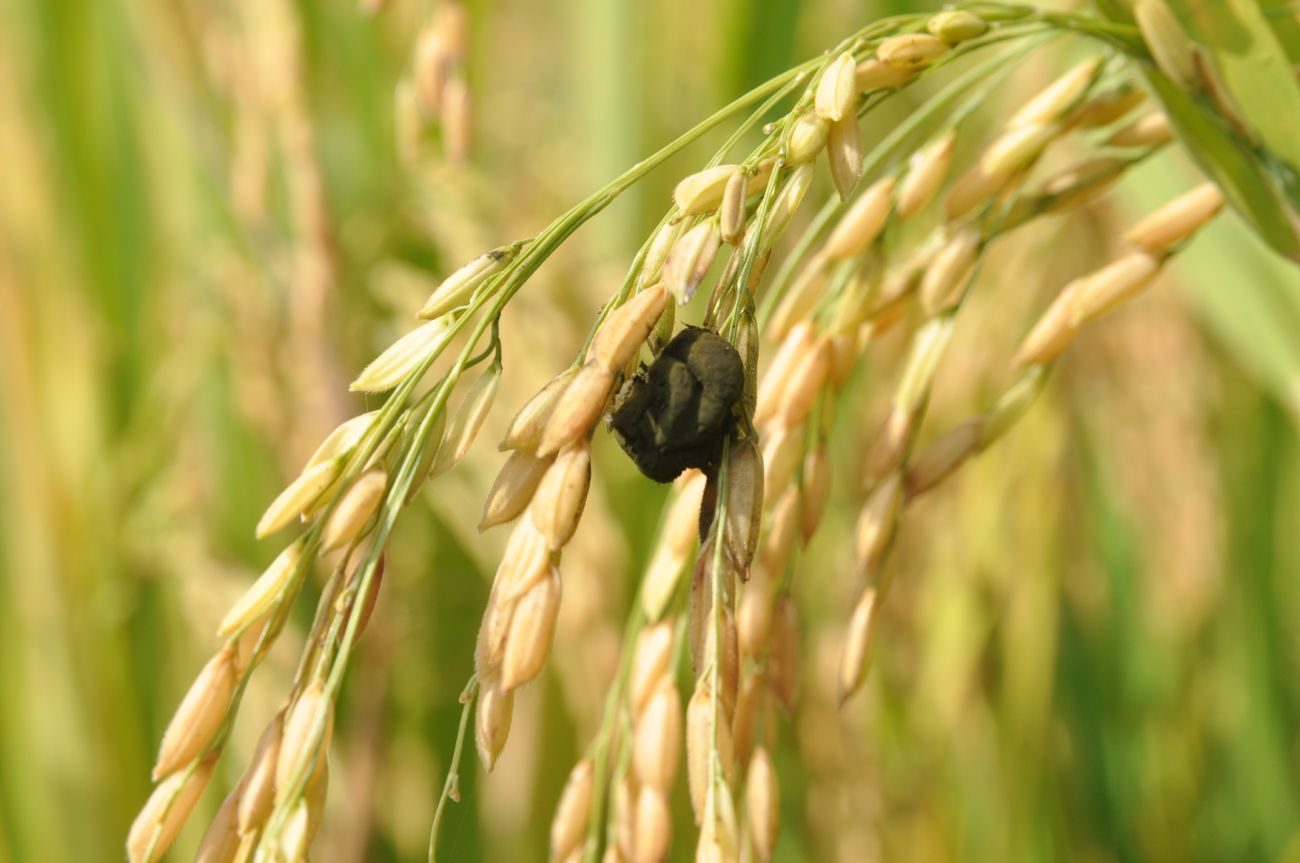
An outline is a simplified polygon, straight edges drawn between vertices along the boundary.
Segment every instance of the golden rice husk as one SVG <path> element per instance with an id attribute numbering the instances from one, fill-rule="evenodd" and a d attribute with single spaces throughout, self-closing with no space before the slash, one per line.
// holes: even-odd
<path id="1" fill-rule="evenodd" d="M 669 794 L 675 776 L 682 742 L 682 707 L 680 695 L 672 680 L 665 676 L 652 695 L 645 709 L 636 719 L 632 744 L 632 762 L 633 774 L 640 786 L 652 788 L 662 795 Z"/>
<path id="2" fill-rule="evenodd" d="M 762 460 L 753 437 L 732 445 L 728 462 L 727 517 L 727 544 L 740 569 L 746 569 L 752 560 L 757 547 L 762 518 L 764 490 Z"/>
<path id="3" fill-rule="evenodd" d="M 488 772 L 492 770 L 508 739 L 512 717 L 514 693 L 509 690 L 504 690 L 494 681 L 483 679 L 480 683 L 475 728 L 475 743 L 481 761 Z"/>
<path id="4" fill-rule="evenodd" d="M 559 800 L 550 828 L 550 859 L 562 860 L 573 851 L 580 848 L 584 839 L 590 815 L 595 775 L 592 759 L 584 758 L 576 764 L 569 774 Z"/>
<path id="5" fill-rule="evenodd" d="M 237 811 L 240 793 L 238 787 L 226 797 L 205 833 L 195 857 L 195 863 L 235 863 L 238 855 L 241 842 L 237 821 Z"/>
<path id="6" fill-rule="evenodd" d="M 742 679 L 737 699 L 736 713 L 732 724 L 733 744 L 737 764 L 747 765 L 754 746 L 756 725 L 765 684 L 763 678 L 766 669 L 751 666 Z"/>
<path id="7" fill-rule="evenodd" d="M 258 830 L 271 812 L 275 790 L 275 776 L 284 727 L 284 711 L 280 710 L 272 719 L 262 734 L 241 780 L 238 808 L 238 828 L 241 835 Z"/>
<path id="8" fill-rule="evenodd" d="M 192 813 L 210 779 L 217 759 L 215 753 L 204 760 L 192 771 L 180 771 L 170 775 L 156 787 L 131 825 L 126 842 L 126 849 L 129 863 L 153 863 L 163 857 Z"/>
<path id="9" fill-rule="evenodd" d="M 745 233 L 748 185 L 746 176 L 741 173 L 735 173 L 728 179 L 719 208 L 719 228 L 722 241 L 737 246 Z"/>
<path id="10" fill-rule="evenodd" d="M 482 531 L 515 518 L 527 509 L 540 483 L 554 461 L 554 457 L 540 458 L 530 451 L 521 449 L 512 452 L 495 479 L 486 499 L 478 530 Z"/>
<path id="11" fill-rule="evenodd" d="M 1222 194 L 1214 183 L 1205 183 L 1178 197 L 1146 216 L 1123 235 L 1125 241 L 1155 256 L 1168 254 L 1175 246 L 1189 238 L 1221 211 L 1224 203 Z"/>
<path id="12" fill-rule="evenodd" d="M 830 344 L 828 336 L 823 335 L 799 361 L 792 366 L 788 381 L 784 388 L 774 414 L 775 420 L 788 427 L 800 425 L 808 415 L 821 392 L 830 370 Z"/>
<path id="13" fill-rule="evenodd" d="M 503 599 L 513 601 L 529 591 L 549 570 L 552 554 L 544 537 L 529 514 L 518 522 L 512 531 L 493 581 L 493 587 L 501 592 Z"/>
<path id="14" fill-rule="evenodd" d="M 817 529 L 828 502 L 832 480 L 831 466 L 826 443 L 821 443 L 809 451 L 805 457 L 803 469 L 802 496 L 800 506 L 800 520 L 801 534 L 805 543 L 809 541 Z"/>
<path id="15" fill-rule="evenodd" d="M 511 421 L 499 448 L 501 450 L 518 450 L 535 451 L 540 444 L 546 424 L 569 384 L 578 373 L 579 369 L 573 366 L 553 378 L 524 405 Z"/>
<path id="16" fill-rule="evenodd" d="M 1157 146 L 1173 141 L 1173 131 L 1166 115 L 1161 111 L 1155 110 L 1137 118 L 1131 123 L 1118 130 L 1106 139 L 1104 146 L 1120 148 L 1144 148 Z"/>
<path id="17" fill-rule="evenodd" d="M 715 260 L 721 241 L 719 226 L 717 219 L 708 219 L 689 230 L 674 244 L 663 267 L 663 280 L 666 287 L 679 304 L 689 302 Z"/>
<path id="18" fill-rule="evenodd" d="M 763 746 L 755 750 L 747 771 L 746 796 L 747 810 L 749 817 L 750 834 L 757 857 L 763 861 L 770 860 L 774 852 L 780 825 L 780 813 L 779 792 L 775 771 L 767 751 Z"/>
<path id="19" fill-rule="evenodd" d="M 541 480 L 530 508 L 531 519 L 546 541 L 550 551 L 558 551 L 569 542 L 581 518 L 587 497 L 591 477 L 590 450 L 586 440 L 580 442 L 561 451 Z"/>
<path id="20" fill-rule="evenodd" d="M 218 637 L 225 638 L 245 629 L 268 612 L 291 583 L 302 558 L 303 540 L 299 539 L 284 549 L 258 579 L 228 611 L 217 630 Z"/>
<path id="21" fill-rule="evenodd" d="M 660 791 L 651 787 L 642 787 L 638 793 L 635 808 L 635 820 L 632 863 L 663 863 L 667 858 L 670 843 L 672 820 L 665 795 Z"/>
<path id="22" fill-rule="evenodd" d="M 802 452 L 804 432 L 801 427 L 792 428 L 781 424 L 765 430 L 763 450 L 764 480 L 764 488 L 780 489 L 786 488 L 791 479 Z"/>
<path id="23" fill-rule="evenodd" d="M 630 673 L 629 704 L 633 717 L 640 717 L 659 683 L 666 679 L 671 679 L 669 668 L 672 657 L 674 638 L 674 628 L 670 622 L 661 622 L 645 628 L 638 637 Z"/>
<path id="24" fill-rule="evenodd" d="M 842 704 L 857 691 L 865 678 L 870 663 L 872 646 L 874 642 L 874 623 L 877 606 L 877 590 L 872 586 L 864 590 L 856 603 L 849 623 L 841 659 L 839 678 L 839 699 Z"/>
<path id="25" fill-rule="evenodd" d="M 235 650 L 231 645 L 221 650 L 204 665 L 178 706 L 162 738 L 159 754 L 151 775 L 155 781 L 188 765 L 205 750 L 225 717 L 236 683 Z"/>
<path id="26" fill-rule="evenodd" d="M 739 648 L 743 657 L 759 658 L 765 650 L 771 631 L 774 606 L 774 589 L 772 572 L 765 566 L 759 565 L 753 568 L 750 576 L 741 589 L 737 613 L 737 631 Z"/>
<path id="27" fill-rule="evenodd" d="M 511 616 L 501 668 L 500 686 L 508 692 L 536 678 L 544 667 L 550 652 L 561 600 L 561 582 L 558 569 L 552 566 L 548 575 L 542 578 L 518 600 Z"/>
<path id="28" fill-rule="evenodd" d="M 878 89 L 891 89 L 899 87 L 911 81 L 916 75 L 916 70 L 894 66 L 873 57 L 858 64 L 855 71 L 855 87 L 860 93 Z"/>
<path id="29" fill-rule="evenodd" d="M 1073 285 L 1069 285 L 1053 302 L 1024 339 L 1012 360 L 1013 366 L 1041 365 L 1053 361 L 1072 343 L 1077 332 L 1078 324 L 1071 310 Z"/>
<path id="30" fill-rule="evenodd" d="M 688 176 L 681 180 L 674 189 L 673 197 L 681 215 L 693 215 L 712 212 L 718 209 L 729 181 L 734 177 L 742 174 L 742 166 L 733 164 L 715 166 Z"/>
<path id="31" fill-rule="evenodd" d="M 1154 279 L 1161 269 L 1164 259 L 1143 251 L 1128 254 L 1097 271 L 1075 280 L 1067 289 L 1070 293 L 1070 311 L 1072 322 L 1076 328 L 1107 313 L 1145 289 Z"/>
<path id="32" fill-rule="evenodd" d="M 958 231 L 939 251 L 923 275 L 919 292 L 922 308 L 927 316 L 934 316 L 955 307 L 961 300 L 980 253 L 982 238 L 978 228 L 971 226 Z"/>
<path id="33" fill-rule="evenodd" d="M 828 121 L 812 112 L 807 112 L 794 121 L 786 140 L 785 158 L 789 165 L 800 165 L 811 161 L 817 157 L 826 144 L 830 126 Z"/>
<path id="34" fill-rule="evenodd" d="M 892 538 L 902 498 L 902 477 L 895 473 L 883 479 L 872 492 L 863 507 L 855 529 L 854 551 L 857 568 L 860 573 L 868 573 L 876 570 Z"/>
<path id="35" fill-rule="evenodd" d="M 456 413 L 447 424 L 444 435 L 433 462 L 430 473 L 435 476 L 445 471 L 460 461 L 468 451 L 491 410 L 502 374 L 502 367 L 493 365 L 479 376 L 467 391 Z"/>
<path id="36" fill-rule="evenodd" d="M 918 212 L 933 199 L 947 177 L 955 149 L 956 129 L 947 132 L 926 146 L 916 151 L 909 159 L 908 170 L 898 188 L 895 210 L 900 220 L 906 219 Z"/>
<path id="37" fill-rule="evenodd" d="M 343 467 L 342 459 L 332 459 L 309 467 L 278 495 L 261 516 L 255 531 L 256 538 L 261 539 L 281 529 L 300 517 L 322 494 L 332 483 Z"/>
<path id="38" fill-rule="evenodd" d="M 769 529 L 763 538 L 759 555 L 760 565 L 775 575 L 783 572 L 788 564 L 798 530 L 800 512 L 798 487 L 791 487 L 785 489 L 772 509 Z"/>
<path id="39" fill-rule="evenodd" d="M 380 508 L 388 482 L 387 474 L 381 469 L 374 469 L 366 472 L 353 483 L 333 511 L 322 532 L 321 551 L 326 552 L 349 545 L 359 537 L 367 524 Z"/>
<path id="40" fill-rule="evenodd" d="M 782 341 L 797 324 L 806 320 L 822 298 L 829 275 L 829 259 L 820 252 L 810 257 L 800 270 L 774 310 L 767 326 L 768 337 L 774 341 Z"/>
<path id="41" fill-rule="evenodd" d="M 611 395 L 615 380 L 614 373 L 597 362 L 589 360 L 565 390 L 549 419 L 536 453 L 542 457 L 552 456 L 587 434 L 599 419 Z"/>
<path id="42" fill-rule="evenodd" d="M 411 374 L 433 353 L 441 348 L 450 339 L 450 325 L 446 318 L 439 318 L 417 327 L 400 338 L 371 362 L 350 385 L 349 389 L 354 392 L 379 393 L 394 388 Z"/>
<path id="43" fill-rule="evenodd" d="M 706 681 L 699 680 L 686 711 L 686 741 L 688 785 L 692 807 L 697 824 L 702 823 L 707 795 L 710 763 L 715 743 L 724 776 L 731 776 L 734 756 L 729 725 L 722 721 L 716 726 L 716 739 L 713 718 L 712 693 Z"/>
<path id="44" fill-rule="evenodd" d="M 773 693 L 787 712 L 793 711 L 795 705 L 798 685 L 799 642 L 797 612 L 791 599 L 784 595 L 778 598 L 773 620 L 773 634 L 768 666 L 768 678 Z"/>
<path id="45" fill-rule="evenodd" d="M 1197 87 L 1194 47 L 1173 12 L 1163 0 L 1139 0 L 1132 11 L 1140 32 L 1149 49 L 1159 69 L 1177 85 L 1190 92 Z"/>
<path id="46" fill-rule="evenodd" d="M 949 45 L 935 35 L 925 33 L 895 35 L 886 39 L 876 48 L 876 57 L 885 63 L 901 69 L 918 69 L 927 66 L 949 50 Z"/>
<path id="47" fill-rule="evenodd" d="M 1072 111 L 1091 86 L 1101 67 L 1101 59 L 1093 57 L 1078 63 L 1031 99 L 1016 112 L 1006 124 L 1009 129 L 1055 123 Z"/>
<path id="48" fill-rule="evenodd" d="M 828 237 L 822 251 L 831 260 L 842 260 L 856 256 L 874 242 L 883 229 L 892 210 L 895 179 L 891 176 L 880 179 L 862 193 L 842 216 Z"/>
<path id="49" fill-rule="evenodd" d="M 818 116 L 832 123 L 852 114 L 856 91 L 855 81 L 856 63 L 852 53 L 843 52 L 825 67 L 814 94 L 814 109 Z"/>
<path id="50" fill-rule="evenodd" d="M 1056 123 L 1042 123 L 1012 127 L 997 138 L 986 148 L 980 159 L 981 168 L 988 177 L 997 179 L 999 184 L 1037 160 L 1044 150 L 1060 133 L 1062 126 Z"/>
<path id="51" fill-rule="evenodd" d="M 847 201 L 860 180 L 864 162 L 864 156 L 859 123 L 855 114 L 851 113 L 832 123 L 828 135 L 826 144 L 829 172 L 840 199 Z"/>
<path id="52" fill-rule="evenodd" d="M 609 315 L 593 339 L 589 353 L 590 357 L 612 372 L 619 372 L 635 357 L 650 334 L 668 302 L 669 294 L 667 285 L 657 284 L 638 293 Z"/>
<path id="53" fill-rule="evenodd" d="M 988 30 L 988 24 L 984 19 L 969 11 L 963 10 L 945 10 L 930 17 L 926 26 L 927 31 L 951 45 L 955 45 L 982 35 Z"/>
<path id="54" fill-rule="evenodd" d="M 326 760 L 333 729 L 334 707 L 332 699 L 325 693 L 323 681 L 315 680 L 301 693 L 285 718 L 283 734 L 276 759 L 274 799 L 278 805 L 293 791 L 292 785 L 299 772 L 307 769 L 317 770 Z M 318 724 L 322 727 L 320 737 L 313 742 L 313 734 Z M 308 768 L 304 765 L 310 764 L 314 767 Z"/>

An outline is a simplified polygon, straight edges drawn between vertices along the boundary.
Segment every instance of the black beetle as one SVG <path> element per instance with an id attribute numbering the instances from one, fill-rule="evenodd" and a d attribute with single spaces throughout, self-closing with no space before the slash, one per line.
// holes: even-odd
<path id="1" fill-rule="evenodd" d="M 734 427 L 737 417 L 735 408 L 744 392 L 745 375 L 739 354 L 727 341 L 705 328 L 687 327 L 677 334 L 648 368 L 644 368 L 630 382 L 612 416 L 612 424 L 626 453 L 646 476 L 659 483 L 670 482 L 689 467 L 712 472 L 720 456 L 725 437 Z"/>

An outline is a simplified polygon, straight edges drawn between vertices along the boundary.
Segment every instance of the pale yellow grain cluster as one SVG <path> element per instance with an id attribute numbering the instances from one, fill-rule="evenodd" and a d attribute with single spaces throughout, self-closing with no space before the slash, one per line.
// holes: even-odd
<path id="1" fill-rule="evenodd" d="M 303 862 L 319 827 L 323 813 L 328 782 L 328 749 L 333 727 L 333 703 L 320 680 L 310 683 L 286 708 L 277 713 L 262 734 L 242 777 L 222 804 L 203 838 L 196 859 L 200 863 L 233 863 L 251 858 L 258 848 L 274 851 L 275 859 Z M 268 830 L 272 813 L 278 810 L 288 813 L 273 836 Z"/>
<path id="2" fill-rule="evenodd" d="M 453 162 L 461 165 L 467 160 L 470 146 L 470 97 L 464 74 L 468 39 L 468 21 L 465 9 L 459 0 L 449 0 L 438 4 L 434 17 L 419 31 L 409 68 L 398 86 L 398 144 L 407 166 L 418 162 L 427 125 L 436 124 L 441 128 L 444 155 Z"/>
<path id="3" fill-rule="evenodd" d="M 593 339 L 586 362 L 580 369 L 563 372 L 529 400 L 510 423 L 500 448 L 512 451 L 489 492 L 480 524 L 480 530 L 517 518 L 495 577 L 478 635 L 475 657 L 479 691 L 476 719 L 476 742 L 482 763 L 490 770 L 508 739 L 515 689 L 539 676 L 550 653 L 561 601 L 560 556 L 581 519 L 591 483 L 590 435 L 612 396 L 616 380 L 635 359 L 670 299 L 667 287 L 660 284 L 638 293 L 608 315 Z"/>
<path id="4" fill-rule="evenodd" d="M 645 629 L 639 637 L 634 651 L 630 705 L 633 718 L 631 786 L 629 790 L 635 801 L 632 810 L 631 848 L 621 849 L 631 863 L 659 863 L 667 858 L 671 835 L 670 795 L 681 758 L 683 731 L 683 708 L 671 665 L 674 639 L 673 626 L 666 622 Z"/>
<path id="5" fill-rule="evenodd" d="M 549 860 L 553 863 L 565 863 L 574 857 L 581 859 L 582 846 L 590 819 L 595 779 L 594 763 L 589 759 L 582 759 L 570 772 L 560 796 L 556 811 L 551 823 L 549 846 Z"/>
<path id="6" fill-rule="evenodd" d="M 655 549 L 642 582 L 639 597 L 642 609 L 650 621 L 657 621 L 662 618 L 681 581 L 681 577 L 690 561 L 697 541 L 701 504 L 707 479 L 700 471 L 692 469 L 684 473 L 674 484 L 675 492 L 669 504 Z"/>
<path id="7" fill-rule="evenodd" d="M 957 220 L 993 199 L 1034 164 L 1049 145 L 1068 129 L 1076 111 L 1081 108 L 1101 69 L 1100 60 L 1088 59 L 1076 65 L 1020 108 L 1005 125 L 1002 133 L 986 146 L 979 158 L 954 184 L 947 197 L 946 209 L 949 220 Z"/>
<path id="8" fill-rule="evenodd" d="M 1224 201 L 1216 186 L 1207 183 L 1180 196 L 1139 221 L 1124 237 L 1133 250 L 1098 270 L 1069 282 L 1023 341 L 1013 360 L 1016 366 L 1043 365 L 1053 361 L 1071 344 L 1081 327 L 1141 292 L 1154 280 L 1165 260 L 1221 210 Z"/>

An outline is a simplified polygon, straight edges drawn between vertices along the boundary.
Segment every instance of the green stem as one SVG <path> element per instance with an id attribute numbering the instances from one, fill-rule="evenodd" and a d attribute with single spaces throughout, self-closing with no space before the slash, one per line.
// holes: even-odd
<path id="1" fill-rule="evenodd" d="M 468 724 L 477 692 L 477 676 L 472 674 L 460 697 L 463 707 L 447 776 L 431 825 L 427 855 L 428 863 L 436 863 L 436 842 L 447 801 L 459 802 L 459 769 L 467 733 Z"/>

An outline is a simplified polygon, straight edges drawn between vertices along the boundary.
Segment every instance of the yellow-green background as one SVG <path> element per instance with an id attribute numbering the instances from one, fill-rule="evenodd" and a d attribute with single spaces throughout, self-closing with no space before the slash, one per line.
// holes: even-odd
<path id="1" fill-rule="evenodd" d="M 119 860 L 126 827 L 147 795 L 154 747 L 178 699 L 215 644 L 215 621 L 280 547 L 251 537 L 259 513 L 333 423 L 367 406 L 345 390 L 351 375 L 405 327 L 423 289 L 399 263 L 437 276 L 488 247 L 529 235 L 575 201 L 739 93 L 881 14 L 934 8 L 909 2 L 520 0 L 470 2 L 474 146 L 468 168 L 446 165 L 433 132 L 418 169 L 396 159 L 391 97 L 432 5 L 398 0 L 373 17 L 346 1 L 6 0 L 0 7 L 0 860 L 47 862 Z M 852 591 L 849 532 L 861 495 L 853 480 L 897 367 L 899 344 L 886 343 L 855 381 L 833 439 L 838 468 L 830 515 L 795 579 L 804 625 L 803 699 L 776 752 L 783 797 L 782 861 L 1300 861 L 1300 277 L 1227 217 L 1202 236 L 1150 293 L 1083 335 L 1028 418 L 1000 444 L 908 513 L 894 562 L 897 579 L 867 690 L 843 712 L 832 706 L 833 663 Z M 574 238 L 506 313 L 506 381 L 476 454 L 426 491 L 398 526 L 381 601 L 340 704 L 326 821 L 313 860 L 419 860 L 451 747 L 478 618 L 503 537 L 474 535 L 471 522 L 500 459 L 489 440 L 533 388 L 565 365 L 678 178 L 709 157 L 703 146 L 678 157 Z M 543 860 L 550 813 L 567 769 L 589 738 L 633 583 L 647 558 L 662 497 L 602 438 L 592 505 L 565 563 L 565 609 L 550 671 L 520 699 L 510 748 L 491 778 L 466 761 L 464 799 L 445 823 L 445 860 Z M 985 405 L 1009 379 L 1006 357 L 1057 286 L 1113 253 L 1121 226 L 1197 178 L 1177 153 L 1143 169 L 1102 202 L 1007 241 L 964 315 L 934 398 L 932 435 Z M 210 816 L 286 687 L 312 603 L 308 598 L 253 686 L 234 739 L 195 821 Z M 302 251 L 316 241 L 291 201 L 303 181 L 291 137 L 305 120 L 323 189 L 334 276 L 319 292 L 303 285 Z M 1032 57 L 975 129 L 988 128 L 1085 45 L 1066 40 Z M 298 82 L 300 116 L 256 109 L 280 77 Z M 693 859 L 689 811 L 678 789 L 673 859 Z M 238 183 L 252 175 L 265 181 L 260 201 L 240 203 Z M 191 857 L 202 827 L 190 827 L 171 858 Z"/>

